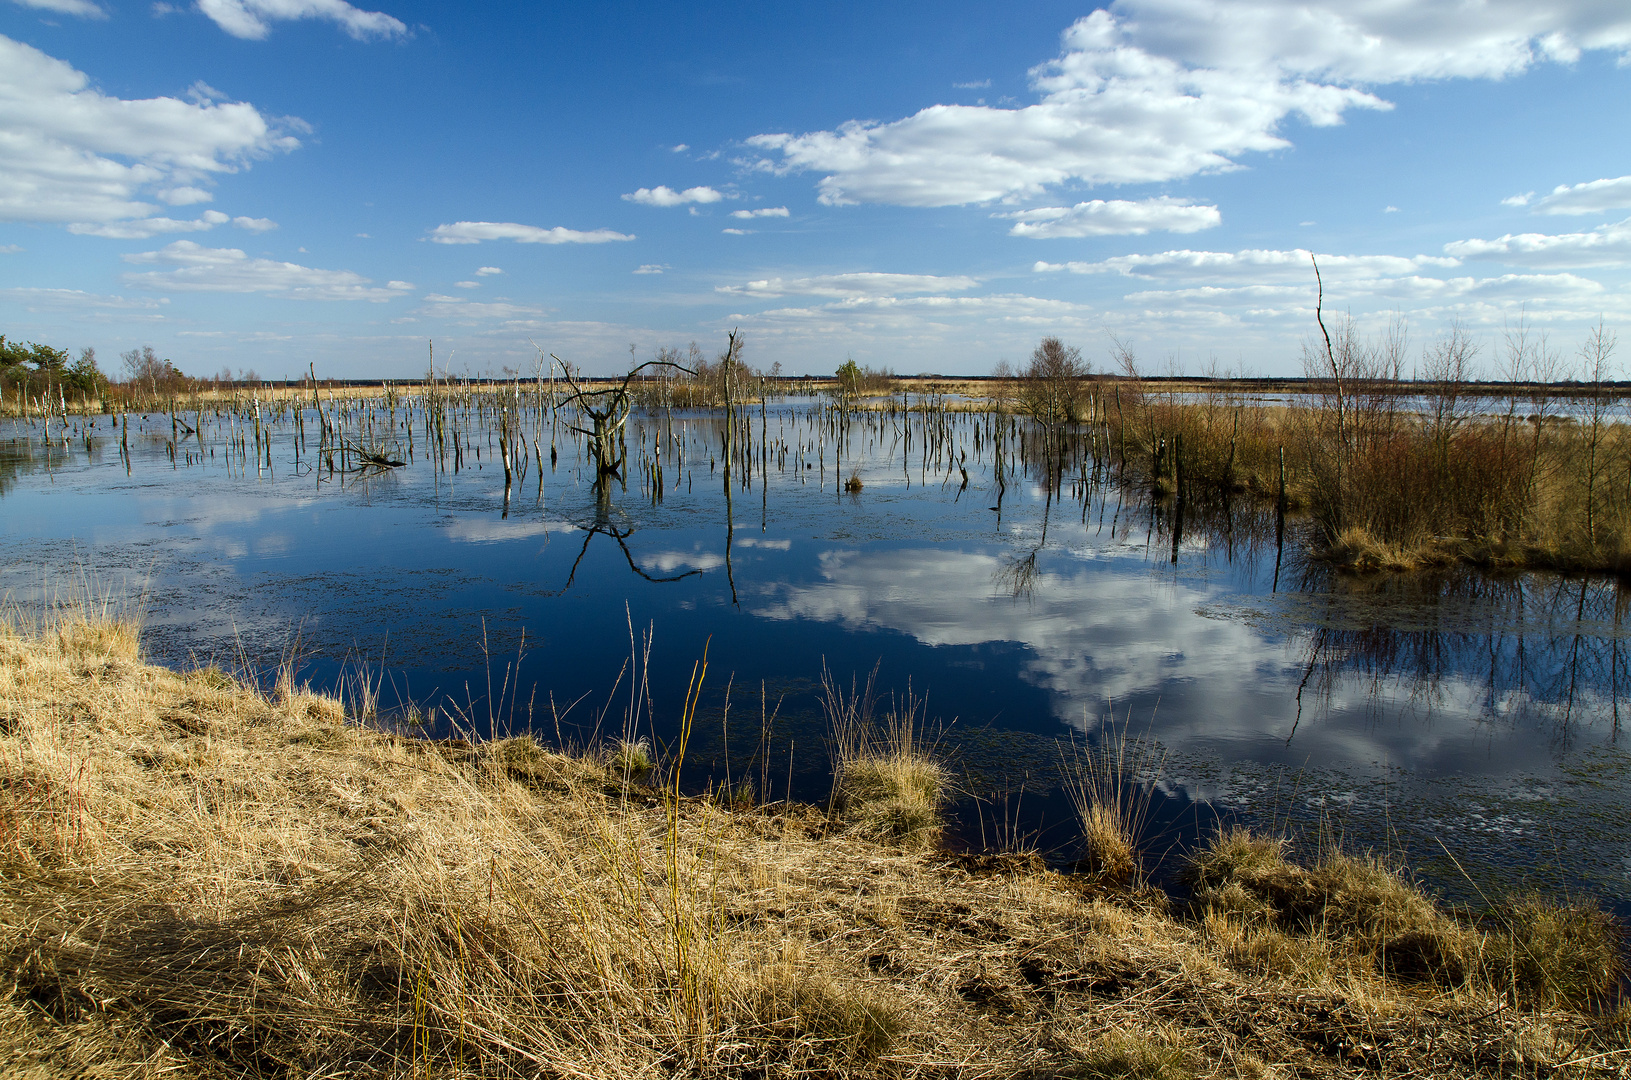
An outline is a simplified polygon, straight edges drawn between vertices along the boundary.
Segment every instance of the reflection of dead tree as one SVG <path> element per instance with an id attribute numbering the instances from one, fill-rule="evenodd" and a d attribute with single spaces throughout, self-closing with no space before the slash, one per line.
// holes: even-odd
<path id="1" fill-rule="evenodd" d="M 1039 571 L 1038 558 L 1045 546 L 1052 502 L 1050 490 L 1045 504 L 1041 535 L 1036 545 L 1027 553 L 1009 561 L 994 574 L 997 582 L 1005 586 L 1014 598 L 1031 598 Z"/>
<path id="2" fill-rule="evenodd" d="M 578 568 L 594 536 L 598 534 L 608 535 L 614 539 L 623 553 L 631 570 L 646 580 L 655 583 L 664 583 L 677 581 L 702 574 L 702 569 L 694 569 L 678 575 L 659 577 L 649 574 L 636 563 L 625 541 L 636 531 L 632 528 L 620 530 L 609 522 L 602 521 L 586 530 L 583 543 L 560 593 L 564 593 L 571 588 Z"/>
<path id="3" fill-rule="evenodd" d="M 574 392 L 562 401 L 560 405 L 576 405 L 591 421 L 591 430 L 575 426 L 570 429 L 589 438 L 591 451 L 597 466 L 596 484 L 601 485 L 607 476 L 620 475 L 626 459 L 626 450 L 621 437 L 633 403 L 628 386 L 641 371 L 652 366 L 676 368 L 694 376 L 694 371 L 666 358 L 648 361 L 634 367 L 614 386 L 593 390 L 585 389 L 574 379 L 568 366 L 552 353 L 551 358 L 562 364 L 563 371 Z"/>

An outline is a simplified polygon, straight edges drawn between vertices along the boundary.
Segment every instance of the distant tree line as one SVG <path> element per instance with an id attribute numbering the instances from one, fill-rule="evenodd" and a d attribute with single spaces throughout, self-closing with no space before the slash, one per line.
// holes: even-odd
<path id="1" fill-rule="evenodd" d="M 62 395 L 80 398 L 103 396 L 109 381 L 97 366 L 95 350 L 90 347 L 83 348 L 76 360 L 68 351 L 35 342 L 20 343 L 0 334 L 0 387 L 8 392 L 36 395 L 57 389 Z"/>

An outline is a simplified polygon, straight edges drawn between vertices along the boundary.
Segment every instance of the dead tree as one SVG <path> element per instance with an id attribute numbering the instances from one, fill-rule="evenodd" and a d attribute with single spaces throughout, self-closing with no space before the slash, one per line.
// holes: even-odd
<path id="1" fill-rule="evenodd" d="M 672 367 L 693 375 L 694 371 L 670 360 L 662 359 L 644 362 L 631 369 L 617 385 L 592 390 L 585 389 L 575 380 L 566 364 L 552 353 L 550 357 L 561 364 L 565 377 L 574 392 L 559 404 L 577 406 L 590 421 L 591 429 L 571 425 L 571 429 L 590 439 L 590 450 L 596 464 L 596 484 L 600 486 L 608 476 L 620 476 L 625 463 L 626 450 L 620 437 L 631 411 L 632 401 L 628 386 L 643 369 L 654 366 Z"/>

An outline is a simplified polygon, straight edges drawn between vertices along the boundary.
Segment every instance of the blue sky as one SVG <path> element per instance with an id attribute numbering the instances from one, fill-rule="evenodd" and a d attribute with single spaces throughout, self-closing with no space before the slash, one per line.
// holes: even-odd
<path id="1" fill-rule="evenodd" d="M 1631 7 L 1622 1 L 1120 0 L 1106 8 L 1059 4 L 898 4 L 350 5 L 341 0 L 0 0 L 0 334 L 97 352 L 115 372 L 118 352 L 149 343 L 187 372 L 402 377 L 422 375 L 431 338 L 440 370 L 530 372 L 535 345 L 599 372 L 693 339 L 712 351 L 739 325 L 755 366 L 828 374 L 847 358 L 900 372 L 983 373 L 1055 333 L 1103 367 L 1112 335 L 1133 346 L 1148 371 L 1300 373 L 1300 344 L 1313 328 L 1312 251 L 1324 270 L 1328 306 L 1376 332 L 1395 311 L 1408 320 L 1414 357 L 1459 319 L 1497 368 L 1505 329 L 1524 317 L 1568 359 L 1591 323 L 1626 326 L 1631 297 Z"/>

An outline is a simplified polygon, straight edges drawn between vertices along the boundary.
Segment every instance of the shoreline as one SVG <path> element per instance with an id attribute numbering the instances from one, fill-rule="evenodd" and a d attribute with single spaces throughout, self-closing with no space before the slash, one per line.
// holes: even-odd
<path id="1" fill-rule="evenodd" d="M 861 826 L 876 819 L 802 805 L 739 808 L 629 780 L 635 759 L 600 749 L 564 755 L 525 738 L 441 745 L 358 727 L 339 704 L 286 681 L 266 695 L 215 669 L 181 673 L 144 664 L 135 627 L 79 613 L 40 627 L 0 627 L 0 835 L 0 929 L 14 974 L 0 992 L 0 1067 L 52 1074 L 96 1070 L 181 1076 L 595 1074 L 986 1076 L 1279 1077 L 1366 1073 L 1619 1075 L 1631 1043 L 1631 1005 L 1583 982 L 1613 932 L 1584 911 L 1514 899 L 1498 923 L 1461 920 L 1437 907 L 1395 867 L 1335 851 L 1296 867 L 1276 840 L 1228 833 L 1194 860 L 1189 905 L 1110 874 L 1058 874 L 1023 856 L 956 856 Z"/>

